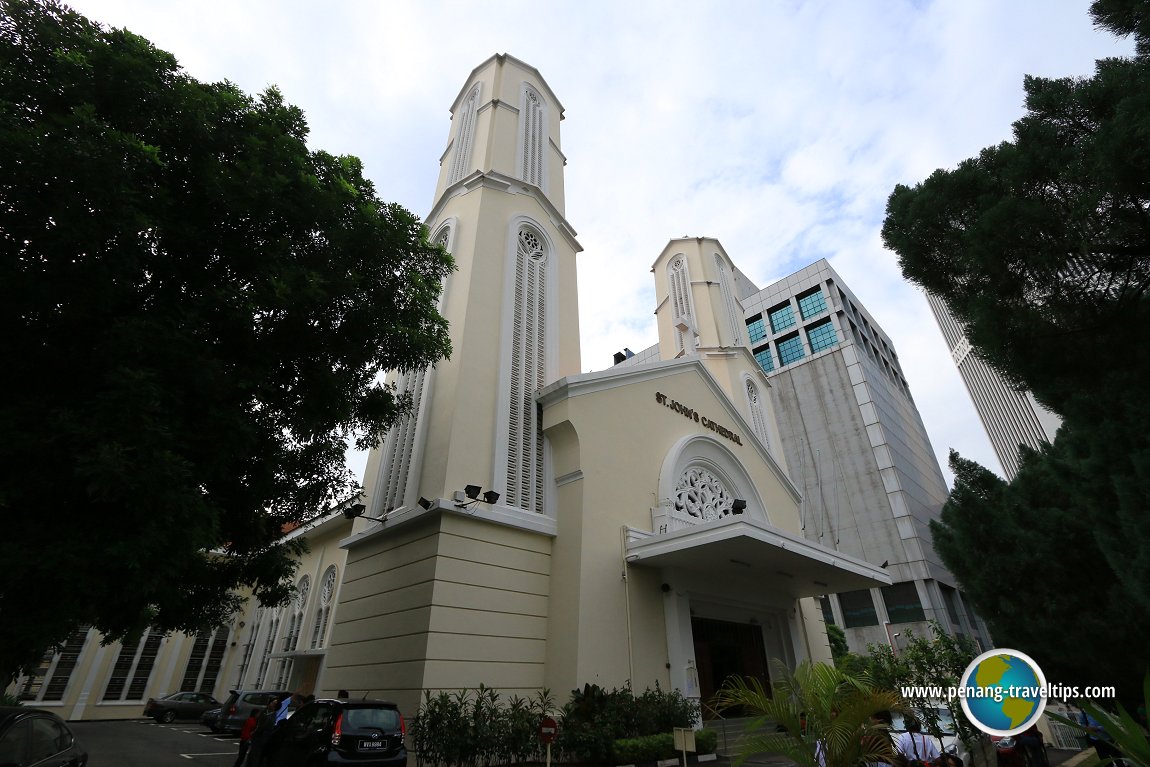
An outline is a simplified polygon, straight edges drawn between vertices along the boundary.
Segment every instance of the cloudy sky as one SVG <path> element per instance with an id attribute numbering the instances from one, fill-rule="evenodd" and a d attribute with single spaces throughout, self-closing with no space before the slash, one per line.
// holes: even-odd
<path id="1" fill-rule="evenodd" d="M 228 80 L 253 93 L 274 84 L 308 115 L 312 147 L 361 157 L 382 199 L 398 202 L 421 216 L 428 212 L 449 127 L 449 108 L 471 70 L 494 53 L 509 53 L 537 67 L 562 102 L 567 215 L 584 249 L 579 262 L 583 370 L 605 369 L 622 346 L 641 351 L 656 341 L 651 264 L 670 237 L 717 236 L 733 260 L 761 288 L 819 258 L 827 258 L 892 338 L 943 469 L 950 448 L 1001 471 L 923 297 L 901 278 L 894 255 L 883 248 L 879 235 L 887 197 L 896 183 L 912 184 L 1010 136 L 1010 124 L 1022 115 L 1022 76 L 1089 76 L 1096 58 L 1128 53 L 1132 46 L 1093 29 L 1084 0 L 796 0 L 657 2 L 582 0 L 575 2 L 319 0 L 76 0 L 70 5 L 93 20 L 139 33 L 175 55 L 191 76 L 207 81 Z"/>

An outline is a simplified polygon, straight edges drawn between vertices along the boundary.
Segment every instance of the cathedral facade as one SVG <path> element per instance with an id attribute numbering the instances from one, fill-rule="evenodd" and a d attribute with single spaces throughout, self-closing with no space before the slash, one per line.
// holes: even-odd
<path id="1" fill-rule="evenodd" d="M 455 353 L 432 369 L 403 375 L 398 381 L 417 405 L 412 417 L 395 427 L 369 461 L 365 483 L 367 513 L 346 541 L 347 563 L 321 685 L 393 698 L 411 709 L 423 690 L 485 686 L 520 695 L 545 687 L 561 692 L 589 683 L 675 688 L 705 698 L 732 672 L 768 677 L 768 660 L 831 659 L 817 595 L 890 584 L 883 569 L 806 539 L 799 528 L 800 493 L 787 470 L 765 376 L 752 354 L 732 262 L 714 238 L 672 239 L 654 261 L 660 345 L 646 361 L 597 372 L 580 372 L 575 232 L 564 216 L 561 104 L 535 68 L 502 54 L 475 68 L 452 107 L 452 124 L 428 227 L 459 264 L 445 284 L 441 310 L 450 323 Z"/>

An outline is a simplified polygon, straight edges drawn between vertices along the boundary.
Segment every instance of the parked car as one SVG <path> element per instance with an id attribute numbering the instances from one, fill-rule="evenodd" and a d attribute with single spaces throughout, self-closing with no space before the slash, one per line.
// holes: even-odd
<path id="1" fill-rule="evenodd" d="M 202 724 L 210 729 L 214 732 L 218 732 L 218 721 L 223 707 L 220 708 L 210 709 L 204 712 L 200 720 Z"/>
<path id="2" fill-rule="evenodd" d="M 239 732 L 251 712 L 258 714 L 265 709 L 268 703 L 274 700 L 279 702 L 283 697 L 291 695 L 289 691 L 266 690 L 232 690 L 222 706 L 220 713 L 214 723 L 202 720 L 208 727 L 217 732 Z"/>
<path id="3" fill-rule="evenodd" d="M 55 714 L 47 711 L 23 707 L 0 707 L 0 765 L 72 765 L 82 767 L 87 764 L 88 754 L 78 743 L 64 721 Z"/>
<path id="4" fill-rule="evenodd" d="M 198 692 L 186 691 L 168 695 L 158 699 L 151 698 L 146 702 L 143 713 L 145 717 L 153 718 L 156 722 L 169 723 L 177 719 L 200 719 L 206 710 L 220 707 L 220 702 L 210 695 Z"/>
<path id="5" fill-rule="evenodd" d="M 320 767 L 324 765 L 345 765 L 354 763 L 358 767 L 405 767 L 407 758 L 404 740 L 406 732 L 403 718 L 395 703 L 375 700 L 347 701 L 324 699 L 301 706 L 292 717 L 276 727 L 268 741 L 264 753 L 266 767 Z"/>

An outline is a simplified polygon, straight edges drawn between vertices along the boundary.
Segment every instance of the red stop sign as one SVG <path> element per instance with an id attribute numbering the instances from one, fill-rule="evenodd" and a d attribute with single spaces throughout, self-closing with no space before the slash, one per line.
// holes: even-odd
<path id="1" fill-rule="evenodd" d="M 539 728 L 539 738 L 542 743 L 551 743 L 555 741 L 557 735 L 558 727 L 557 722 L 553 718 L 545 716 L 541 720 Z"/>

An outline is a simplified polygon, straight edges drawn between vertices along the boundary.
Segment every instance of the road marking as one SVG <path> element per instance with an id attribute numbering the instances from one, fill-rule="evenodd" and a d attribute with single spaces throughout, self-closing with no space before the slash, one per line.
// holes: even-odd
<path id="1" fill-rule="evenodd" d="M 205 756 L 226 755 L 230 756 L 232 754 L 229 752 L 212 752 L 210 753 L 184 754 L 179 754 L 182 758 L 192 759 L 196 757 Z"/>

